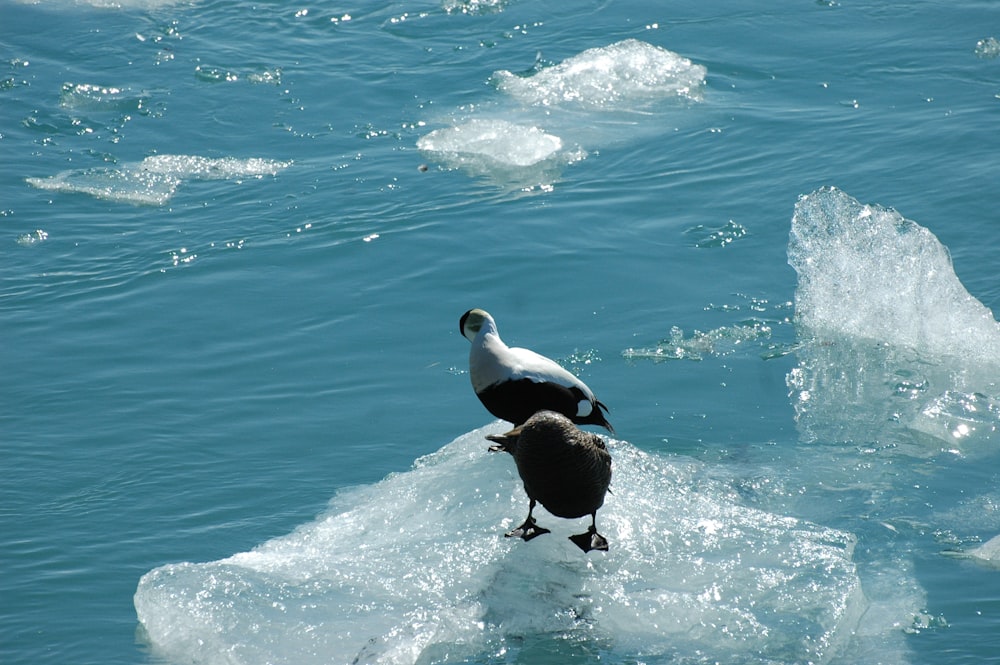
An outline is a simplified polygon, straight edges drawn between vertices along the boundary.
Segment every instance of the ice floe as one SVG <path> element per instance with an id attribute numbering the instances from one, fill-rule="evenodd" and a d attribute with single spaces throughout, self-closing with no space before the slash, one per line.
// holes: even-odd
<path id="1" fill-rule="evenodd" d="M 611 442 L 615 477 L 600 520 L 612 547 L 608 554 L 585 556 L 565 537 L 581 526 L 536 510 L 536 518 L 554 532 L 527 543 L 501 535 L 521 520 L 527 503 L 509 457 L 487 454 L 484 434 L 502 430 L 499 422 L 464 435 L 416 463 L 411 470 L 338 495 L 324 515 L 289 534 L 217 562 L 168 564 L 142 576 L 134 602 L 147 639 L 158 654 L 179 662 L 222 663 L 334 663 L 519 662 L 519 652 L 529 658 L 531 645 L 554 636 L 610 663 L 700 654 L 722 662 L 826 662 L 850 638 L 867 606 L 852 557 L 855 541 L 851 534 L 742 505 L 730 487 L 706 478 L 700 463 L 645 453 L 625 442 Z"/>
<path id="2" fill-rule="evenodd" d="M 562 140 L 534 126 L 518 125 L 502 119 L 474 119 L 464 124 L 435 130 L 420 138 L 417 143 L 418 148 L 429 153 L 436 153 L 453 162 L 465 166 L 472 164 L 523 167 L 533 166 L 556 157 L 563 148 Z"/>
<path id="3" fill-rule="evenodd" d="M 549 106 L 569 103 L 592 109 L 613 108 L 632 108 L 652 100 L 679 98 L 696 101 L 701 100 L 707 69 L 676 53 L 636 39 L 627 39 L 607 46 L 588 49 L 553 66 L 542 68 L 526 76 L 500 70 L 493 74 L 492 81 L 499 90 L 526 104 Z"/>

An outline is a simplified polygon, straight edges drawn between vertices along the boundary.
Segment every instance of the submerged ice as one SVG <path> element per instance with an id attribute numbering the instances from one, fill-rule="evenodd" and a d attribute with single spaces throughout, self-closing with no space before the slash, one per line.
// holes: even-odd
<path id="1" fill-rule="evenodd" d="M 683 330 L 675 326 L 671 328 L 670 336 L 660 341 L 653 347 L 638 348 L 630 347 L 622 351 L 622 356 L 627 359 L 651 359 L 655 361 L 674 360 L 692 360 L 699 361 L 708 356 L 724 356 L 749 343 L 767 340 L 771 334 L 771 327 L 767 322 L 760 320 L 748 320 L 729 326 L 725 326 L 707 331 L 695 330 L 690 336 L 685 337 Z"/>
<path id="2" fill-rule="evenodd" d="M 96 198 L 136 204 L 161 205 L 169 201 L 183 181 L 194 179 L 209 180 L 233 179 L 274 175 L 292 164 L 288 162 L 258 158 L 241 159 L 229 157 L 223 158 L 211 158 L 193 155 L 154 155 L 136 163 L 124 163 L 114 167 L 102 167 L 64 171 L 47 178 L 30 177 L 25 180 L 36 188 L 52 191 L 87 194 Z"/>
<path id="3" fill-rule="evenodd" d="M 166 565 L 144 575 L 135 594 L 135 607 L 149 641 L 160 655 L 184 663 L 314 663 L 521 662 L 533 645 L 553 639 L 611 662 L 702 653 L 722 662 L 827 661 L 849 637 L 866 607 L 852 557 L 855 539 L 850 534 L 742 505 L 731 488 L 708 479 L 698 463 L 647 454 L 625 442 L 611 442 L 615 477 L 600 522 L 611 543 L 611 552 L 585 556 L 566 537 L 581 525 L 535 510 L 539 522 L 554 532 L 527 543 L 501 535 L 524 517 L 527 502 L 509 457 L 487 454 L 484 434 L 502 431 L 499 423 L 465 435 L 418 461 L 410 471 L 338 495 L 325 515 L 285 536 L 220 561 Z"/>
<path id="4" fill-rule="evenodd" d="M 25 180 L 32 186 L 43 190 L 66 193 L 81 193 L 100 199 L 144 205 L 162 205 L 171 199 L 182 180 L 171 174 L 148 172 L 127 167 L 123 168 L 100 168 L 68 170 L 46 178 L 30 177 Z"/>
<path id="5" fill-rule="evenodd" d="M 127 87 L 105 86 L 94 84 L 86 84 L 64 83 L 60 95 L 60 105 L 75 111 L 118 111 L 143 112 L 149 101 L 149 94 L 145 92 L 137 92 Z"/>

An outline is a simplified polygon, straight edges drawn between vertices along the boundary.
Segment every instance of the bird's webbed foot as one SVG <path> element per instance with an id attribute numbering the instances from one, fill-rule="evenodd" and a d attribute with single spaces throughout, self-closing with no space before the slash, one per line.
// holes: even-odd
<path id="1" fill-rule="evenodd" d="M 504 537 L 518 537 L 528 541 L 540 535 L 551 532 L 549 530 L 537 525 L 533 517 L 529 515 L 523 524 L 516 528 L 506 533 Z"/>
<path id="2" fill-rule="evenodd" d="M 585 552 L 593 550 L 608 551 L 609 547 L 607 539 L 598 533 L 595 526 L 591 526 L 587 532 L 568 537 L 572 541 Z"/>

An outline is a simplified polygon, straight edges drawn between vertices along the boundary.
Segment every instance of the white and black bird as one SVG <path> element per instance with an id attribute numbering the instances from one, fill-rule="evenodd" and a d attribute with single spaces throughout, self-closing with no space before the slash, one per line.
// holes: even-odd
<path id="1" fill-rule="evenodd" d="M 535 414 L 523 424 L 502 435 L 488 435 L 488 439 L 496 443 L 491 449 L 509 452 L 513 456 L 529 500 L 529 514 L 522 525 L 506 533 L 506 537 L 520 537 L 526 541 L 550 531 L 538 526 L 532 514 L 537 502 L 554 516 L 571 519 L 591 515 L 591 524 L 587 532 L 570 536 L 571 540 L 584 551 L 609 549 L 607 539 L 596 531 L 596 512 L 603 504 L 611 479 L 611 457 L 602 438 L 594 433 L 580 430 L 566 416 L 550 411 L 542 411 Z"/>
<path id="2" fill-rule="evenodd" d="M 460 319 L 460 331 L 471 343 L 469 362 L 471 382 L 477 396 L 490 413 L 517 426 L 522 424 L 540 410 L 550 410 L 562 414 L 575 423 L 599 425 L 614 432 L 605 415 L 607 407 L 596 398 L 591 390 L 585 383 L 551 359 L 527 349 L 507 346 L 500 337 L 494 320 L 489 313 L 481 309 L 470 309 Z"/>

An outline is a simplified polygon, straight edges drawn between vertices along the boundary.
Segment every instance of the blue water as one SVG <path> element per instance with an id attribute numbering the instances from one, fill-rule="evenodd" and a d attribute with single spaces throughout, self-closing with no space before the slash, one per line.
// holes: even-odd
<path id="1" fill-rule="evenodd" d="M 1000 176 L 1000 9 L 992 2 L 605 3 L 459 2 L 293 5 L 277 2 L 0 0 L 0 447 L 0 663 L 580 663 L 798 662 L 975 663 L 1000 661 L 1000 555 L 991 539 L 1000 533 L 1000 360 L 997 193 Z M 538 513 L 554 534 L 526 543 L 502 538 L 527 507 L 511 459 L 487 454 L 483 433 L 501 430 L 471 393 L 458 318 L 472 306 L 492 312 L 506 341 L 548 354 L 583 377 L 612 411 L 613 492 L 598 517 L 612 550 L 584 556 L 563 537 L 579 525 Z"/>

